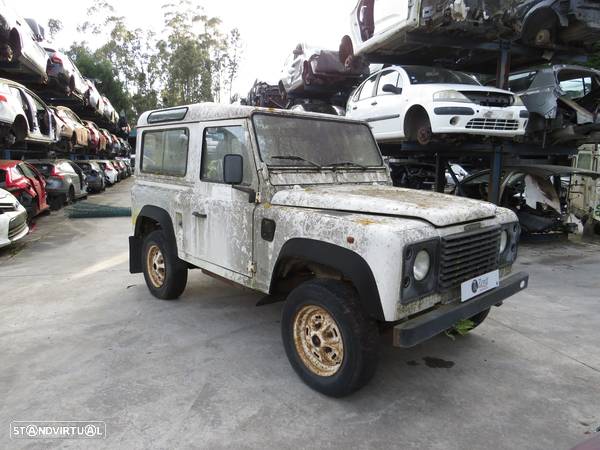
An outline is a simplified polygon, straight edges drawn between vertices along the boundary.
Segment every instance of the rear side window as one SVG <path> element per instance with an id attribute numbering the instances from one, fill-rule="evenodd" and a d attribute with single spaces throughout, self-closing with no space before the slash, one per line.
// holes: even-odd
<path id="1" fill-rule="evenodd" d="M 186 175 L 189 144 L 189 130 L 185 128 L 145 131 L 142 137 L 142 160 L 141 171 L 144 173 L 183 177 Z"/>
<path id="2" fill-rule="evenodd" d="M 5 188 L 6 186 L 6 171 L 2 169 L 0 169 L 0 188 Z"/>

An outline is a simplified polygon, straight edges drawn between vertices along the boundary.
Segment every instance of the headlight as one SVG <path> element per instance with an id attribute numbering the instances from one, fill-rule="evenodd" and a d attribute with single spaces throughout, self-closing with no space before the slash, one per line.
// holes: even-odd
<path id="1" fill-rule="evenodd" d="M 525 105 L 520 96 L 516 95 L 514 97 L 514 101 L 513 106 L 519 106 L 524 107 Z"/>
<path id="2" fill-rule="evenodd" d="M 445 91 L 441 91 L 434 93 L 433 97 L 433 101 L 462 102 L 471 103 L 473 102 L 463 94 L 457 91 L 453 90 L 447 90 Z"/>
<path id="3" fill-rule="evenodd" d="M 413 273 L 415 280 L 420 281 L 424 280 L 427 276 L 429 272 L 431 264 L 431 258 L 429 254 L 426 250 L 420 250 L 416 256 L 413 267 Z"/>
<path id="4" fill-rule="evenodd" d="M 503 254 L 506 249 L 508 241 L 508 232 L 505 230 L 504 229 L 501 233 L 500 242 L 500 254 Z"/>

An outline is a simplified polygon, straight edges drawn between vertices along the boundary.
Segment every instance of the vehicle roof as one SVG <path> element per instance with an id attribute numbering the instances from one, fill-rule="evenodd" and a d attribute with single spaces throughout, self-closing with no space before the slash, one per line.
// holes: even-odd
<path id="1" fill-rule="evenodd" d="M 66 159 L 30 159 L 26 161 L 25 161 L 33 164 L 38 163 L 51 164 L 55 164 L 65 162 L 76 162 Z"/>
<path id="2" fill-rule="evenodd" d="M 24 161 L 16 160 L 0 160 L 0 167 L 13 167 L 22 162 Z"/>
<path id="3" fill-rule="evenodd" d="M 249 118 L 255 113 L 265 113 L 284 116 L 297 117 L 311 117 L 321 119 L 362 123 L 362 122 L 338 116 L 309 112 L 305 112 L 240 105 L 227 105 L 207 102 L 147 111 L 140 116 L 137 127 L 156 126 L 163 126 L 167 124 L 211 121 L 233 119 L 242 119 Z M 183 120 L 179 121 L 148 123 L 147 119 L 150 114 L 154 112 L 173 110 L 182 108 L 188 108 L 188 112 Z"/>
<path id="4" fill-rule="evenodd" d="M 581 66 L 577 65 L 563 64 L 556 64 L 554 65 L 535 66 L 528 68 L 520 69 L 511 73 L 511 75 L 524 73 L 538 71 L 553 71 L 568 70 L 590 72 L 600 74 L 600 71 L 591 67 Z"/>
<path id="5" fill-rule="evenodd" d="M 4 78 L 0 78 L 0 83 L 6 84 L 25 89 L 28 91 L 30 91 L 24 85 L 9 79 Z"/>

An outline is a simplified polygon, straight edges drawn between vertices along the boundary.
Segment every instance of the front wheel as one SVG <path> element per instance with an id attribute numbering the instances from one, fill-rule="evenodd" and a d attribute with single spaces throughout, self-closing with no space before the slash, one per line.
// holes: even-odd
<path id="1" fill-rule="evenodd" d="M 187 268 L 183 268 L 163 231 L 157 230 L 152 232 L 144 239 L 143 250 L 143 270 L 146 283 L 152 295 L 160 299 L 167 300 L 177 299 L 184 292 L 187 282 L 187 277 L 188 273 Z"/>
<path id="2" fill-rule="evenodd" d="M 282 337 L 286 353 L 292 366 L 302 380 L 312 388 L 328 396 L 341 397 L 348 395 L 364 386 L 374 375 L 378 359 L 378 331 L 376 323 L 364 313 L 354 289 L 343 282 L 332 280 L 314 280 L 303 283 L 291 292 L 284 305 L 282 320 Z"/>

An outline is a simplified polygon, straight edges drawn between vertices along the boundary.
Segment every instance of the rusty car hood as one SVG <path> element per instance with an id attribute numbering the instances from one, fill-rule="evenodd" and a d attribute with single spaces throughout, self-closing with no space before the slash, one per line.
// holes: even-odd
<path id="1" fill-rule="evenodd" d="M 336 185 L 338 186 L 298 187 L 279 191 L 272 197 L 271 205 L 288 206 L 341 211 L 391 216 L 406 217 L 424 220 L 438 227 L 447 226 L 494 217 L 496 213 L 496 206 L 490 203 L 443 194 L 396 187 L 377 185 Z"/>

